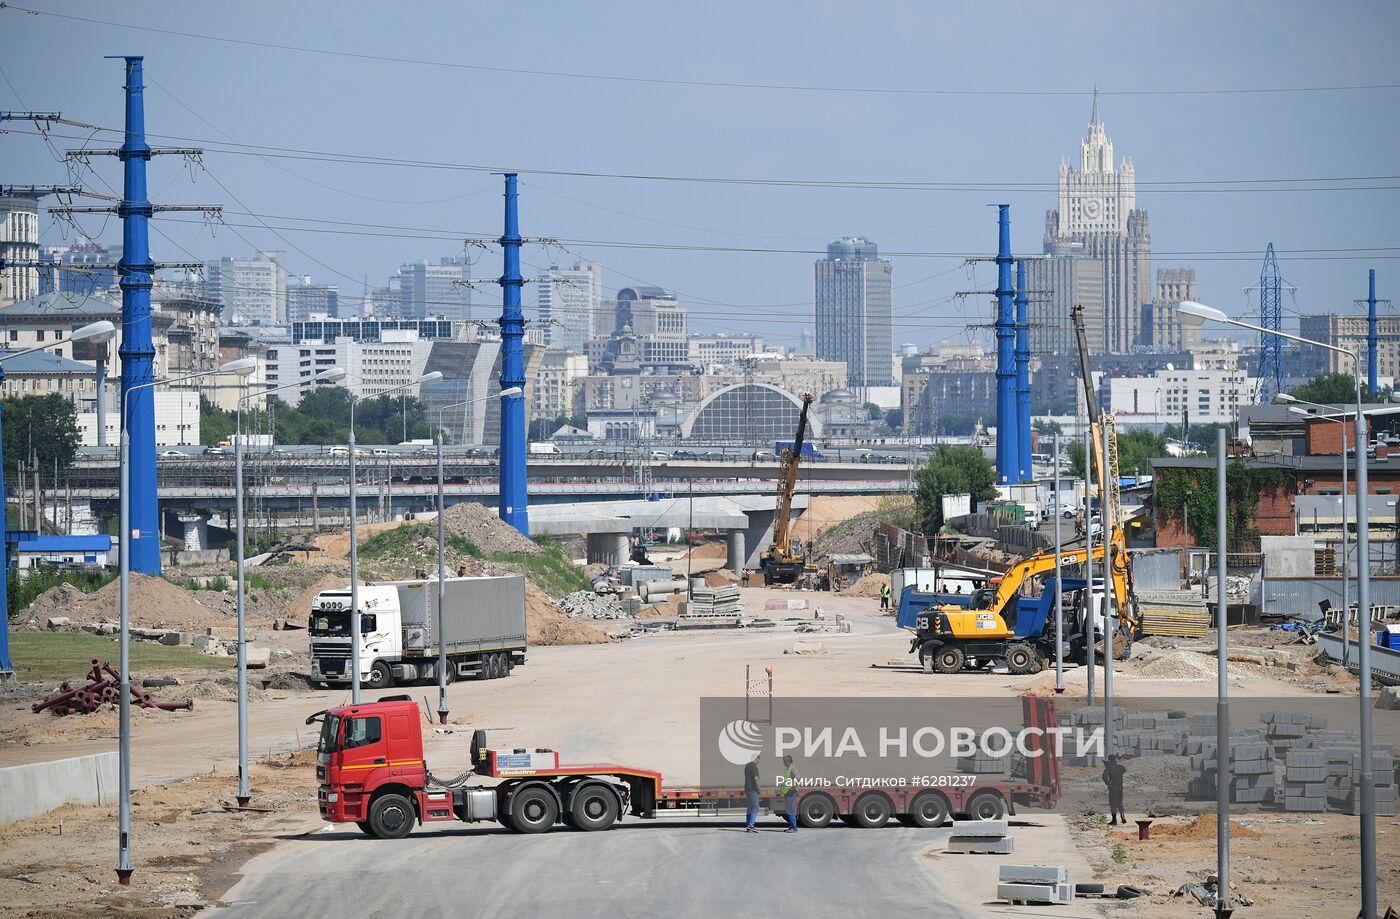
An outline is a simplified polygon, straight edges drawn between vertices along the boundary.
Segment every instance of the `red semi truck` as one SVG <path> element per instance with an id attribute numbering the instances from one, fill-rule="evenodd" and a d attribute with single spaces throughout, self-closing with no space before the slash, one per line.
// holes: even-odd
<path id="1" fill-rule="evenodd" d="M 560 824 L 580 830 L 606 830 L 625 815 L 650 819 L 662 814 L 714 814 L 730 807 L 741 813 L 745 801 L 742 788 L 667 787 L 658 771 L 615 764 L 561 765 L 557 752 L 545 749 L 489 750 L 482 730 L 473 733 L 470 770 L 446 782 L 432 776 L 425 762 L 419 706 L 408 696 L 394 696 L 370 703 L 337 707 L 312 716 L 307 722 L 321 721 L 317 765 L 319 813 L 328 822 L 356 823 L 365 833 L 382 838 L 402 838 L 418 824 L 442 821 L 494 822 L 521 833 L 545 833 Z M 1013 777 L 955 787 L 914 787 L 879 785 L 856 788 L 802 788 L 795 803 L 801 825 L 818 829 L 838 818 L 852 826 L 879 827 L 894 819 L 909 826 L 940 827 L 952 814 L 987 820 L 1014 813 L 1017 805 L 1052 808 L 1060 796 L 1059 760 L 1048 747 L 1038 755 L 1020 758 Z M 1025 726 L 1043 729 L 1056 726 L 1054 702 L 1049 697 L 1023 697 Z M 498 780 L 495 785 L 467 784 L 472 775 Z M 772 797 L 773 813 L 784 813 L 782 797 Z M 1036 733 L 1042 745 L 1049 743 L 1048 734 Z"/>

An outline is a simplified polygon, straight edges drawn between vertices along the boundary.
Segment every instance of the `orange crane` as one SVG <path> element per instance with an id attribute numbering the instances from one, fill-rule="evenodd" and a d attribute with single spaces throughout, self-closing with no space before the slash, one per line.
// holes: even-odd
<path id="1" fill-rule="evenodd" d="M 809 410 L 814 398 L 813 394 L 807 393 L 802 396 L 803 403 L 794 440 L 791 446 L 782 450 L 778 479 L 778 497 L 774 525 L 774 536 L 772 544 L 762 555 L 760 564 L 768 583 L 792 584 L 801 576 L 806 560 L 805 554 L 794 552 L 790 538 L 790 515 L 807 428 Z"/>

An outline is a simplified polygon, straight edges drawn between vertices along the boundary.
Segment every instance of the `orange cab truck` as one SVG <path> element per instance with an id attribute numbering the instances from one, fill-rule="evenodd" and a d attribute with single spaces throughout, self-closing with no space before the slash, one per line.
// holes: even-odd
<path id="1" fill-rule="evenodd" d="M 330 823 L 356 823 L 365 833 L 382 838 L 401 838 L 417 825 L 439 821 L 494 822 L 521 833 L 544 833 L 561 824 L 581 831 L 606 830 L 622 817 L 703 816 L 744 812 L 743 788 L 670 787 L 658 771 L 612 763 L 569 765 L 561 763 L 558 752 L 545 749 L 488 750 L 484 730 L 473 733 L 470 769 L 446 782 L 433 777 L 425 760 L 419 707 L 409 696 L 391 696 L 376 702 L 342 706 L 312 715 L 306 723 L 321 722 L 317 762 L 319 814 Z M 854 826 L 879 827 L 894 819 L 909 826 L 941 826 L 952 814 L 990 820 L 1014 813 L 1017 805 L 1052 808 L 1060 797 L 1059 759 L 1045 746 L 1041 755 L 1022 758 L 1018 775 L 928 787 L 870 784 L 856 788 L 816 787 L 799 789 L 796 807 L 801 825 L 820 828 L 837 818 Z M 1054 701 L 1049 697 L 1027 696 L 1021 700 L 1025 726 L 1042 730 L 1056 726 Z M 471 784 L 472 776 L 496 780 L 495 784 Z M 774 813 L 784 812 L 782 798 L 774 799 Z M 1039 743 L 1048 744 L 1047 734 L 1038 734 Z"/>

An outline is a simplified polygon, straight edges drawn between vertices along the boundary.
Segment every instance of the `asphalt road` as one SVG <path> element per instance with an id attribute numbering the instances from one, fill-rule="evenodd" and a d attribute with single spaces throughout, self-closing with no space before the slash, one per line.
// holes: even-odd
<path id="1" fill-rule="evenodd" d="M 211 915 L 224 919 L 281 915 L 302 919 L 423 915 L 566 917 L 572 919 L 669 916 L 673 919 L 724 917 L 885 917 L 921 914 L 960 919 L 973 916 L 942 893 L 932 873 L 920 863 L 920 853 L 945 840 L 948 831 L 894 827 L 868 831 L 837 826 L 785 835 L 777 818 L 766 817 L 759 834 L 744 834 L 741 821 L 725 819 L 691 822 L 626 820 L 607 832 L 585 833 L 560 829 L 545 835 L 526 836 L 496 828 L 454 827 L 419 829 L 403 840 L 373 840 L 355 831 L 321 833 L 282 843 L 243 866 L 243 879 L 227 892 Z"/>

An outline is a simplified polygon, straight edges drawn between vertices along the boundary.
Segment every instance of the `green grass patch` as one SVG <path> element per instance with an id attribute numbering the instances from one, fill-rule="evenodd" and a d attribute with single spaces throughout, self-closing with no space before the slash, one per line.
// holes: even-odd
<path id="1" fill-rule="evenodd" d="M 119 645 L 115 637 L 69 632 L 36 633 L 18 632 L 10 635 L 11 654 L 17 677 L 23 681 L 81 681 L 90 667 L 90 659 L 95 657 L 116 666 L 119 660 Z M 173 647 L 145 641 L 133 640 L 130 647 L 133 674 L 138 677 L 150 675 L 151 672 L 176 669 L 228 669 L 236 666 L 236 659 L 212 657 L 188 647 Z"/>
<path id="2" fill-rule="evenodd" d="M 540 588 L 555 598 L 579 590 L 589 589 L 589 580 L 582 570 L 574 565 L 563 545 L 555 541 L 538 540 L 542 551 L 539 555 L 503 554 L 493 556 L 494 561 L 510 564 L 520 569 Z"/>
<path id="3" fill-rule="evenodd" d="M 360 558 L 371 560 L 400 560 L 413 558 L 416 545 L 424 540 L 436 542 L 437 528 L 435 523 L 413 523 L 399 526 L 373 535 L 358 545 Z M 468 539 L 457 534 L 447 533 L 445 545 L 460 555 L 478 559 L 484 558 L 482 551 Z"/>
<path id="4" fill-rule="evenodd" d="M 12 617 L 16 617 L 40 595 L 50 589 L 64 583 L 70 584 L 87 593 L 92 593 L 109 583 L 117 577 L 117 573 L 103 570 L 84 570 L 62 569 L 52 565 L 38 564 L 30 568 L 23 576 L 13 569 L 8 580 L 8 608 Z"/>
<path id="5" fill-rule="evenodd" d="M 245 585 L 247 589 L 263 589 L 265 590 L 276 589 L 277 585 L 272 582 L 266 575 L 255 571 L 245 571 L 244 576 Z"/>

